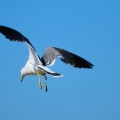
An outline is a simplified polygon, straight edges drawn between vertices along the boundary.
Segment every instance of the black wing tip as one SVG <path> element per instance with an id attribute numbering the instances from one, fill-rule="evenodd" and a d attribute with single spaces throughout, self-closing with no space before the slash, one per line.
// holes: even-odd
<path id="1" fill-rule="evenodd" d="M 55 47 L 51 47 L 53 48 L 62 54 L 63 56 L 64 57 L 60 58 L 62 62 L 63 62 L 72 66 L 76 68 L 83 68 L 92 69 L 94 65 L 88 61 L 81 57 L 75 54 L 60 48 Z"/>
<path id="2" fill-rule="evenodd" d="M 31 47 L 35 50 L 35 49 L 28 39 L 24 36 L 18 31 L 10 27 L 4 26 L 5 25 L 0 25 L 0 33 L 2 33 L 5 37 L 11 41 L 24 42 L 28 43 Z"/>
<path id="3" fill-rule="evenodd" d="M 89 67 L 86 68 L 91 69 L 95 66 L 93 64 L 92 63 Z"/>
<path id="4" fill-rule="evenodd" d="M 91 63 L 89 63 L 87 66 L 88 69 L 91 69 L 95 66 Z"/>
<path id="5" fill-rule="evenodd" d="M 84 68 L 91 69 L 95 66 L 93 65 L 89 66 L 73 66 L 76 68 L 81 68 L 79 69 Z"/>
<path id="6" fill-rule="evenodd" d="M 94 65 L 90 63 L 86 63 L 88 64 L 84 64 L 79 66 L 73 66 L 79 68 L 84 68 L 91 69 L 95 66 Z"/>

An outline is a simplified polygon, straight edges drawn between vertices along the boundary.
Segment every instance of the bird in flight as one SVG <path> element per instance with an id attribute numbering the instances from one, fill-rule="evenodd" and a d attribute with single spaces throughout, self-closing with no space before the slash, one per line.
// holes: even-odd
<path id="1" fill-rule="evenodd" d="M 38 75 L 38 83 L 41 89 L 42 89 L 43 86 L 40 80 L 40 75 L 44 76 L 45 78 L 45 82 L 44 84 L 46 93 L 48 89 L 47 86 L 47 79 L 46 74 L 48 74 L 54 77 L 59 77 L 63 76 L 62 74 L 54 72 L 47 67 L 54 64 L 57 57 L 59 57 L 61 61 L 65 63 L 75 67 L 78 68 L 92 68 L 93 66 L 94 65 L 83 58 L 70 52 L 60 48 L 54 47 L 50 47 L 46 48 L 46 49 L 42 57 L 40 58 L 35 49 L 29 40 L 19 32 L 16 30 L 12 29 L 12 28 L 0 25 L 0 33 L 2 33 L 5 37 L 11 41 L 23 42 L 27 44 L 29 51 L 29 57 L 24 67 L 22 68 L 21 73 L 21 83 L 23 79 L 23 78 L 28 75 Z"/>

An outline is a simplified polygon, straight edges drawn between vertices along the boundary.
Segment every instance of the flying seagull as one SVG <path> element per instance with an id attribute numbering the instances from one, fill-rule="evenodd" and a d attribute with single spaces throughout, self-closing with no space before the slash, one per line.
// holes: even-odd
<path id="1" fill-rule="evenodd" d="M 44 82 L 46 93 L 47 91 L 47 79 L 46 74 L 48 74 L 54 77 L 59 77 L 63 76 L 62 74 L 54 72 L 47 67 L 54 64 L 57 57 L 59 57 L 61 61 L 62 61 L 67 64 L 71 65 L 77 68 L 92 68 L 93 66 L 94 65 L 81 57 L 65 50 L 60 48 L 52 47 L 48 47 L 45 51 L 45 52 L 41 58 L 40 58 L 35 49 L 29 40 L 19 32 L 16 30 L 12 29 L 12 28 L 0 25 L 0 33 L 2 33 L 5 37 L 11 41 L 23 42 L 27 44 L 29 51 L 29 58 L 26 63 L 24 67 L 22 68 L 21 73 L 21 83 L 23 79 L 23 78 L 28 75 L 38 75 L 38 83 L 41 89 L 42 89 L 42 84 L 40 80 L 40 75 L 44 76 L 45 78 L 45 84 Z"/>

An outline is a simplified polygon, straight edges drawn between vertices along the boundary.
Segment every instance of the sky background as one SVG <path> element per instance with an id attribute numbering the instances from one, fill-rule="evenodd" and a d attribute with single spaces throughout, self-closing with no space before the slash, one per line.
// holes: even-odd
<path id="1" fill-rule="evenodd" d="M 42 1 L 32 0 L 0 0 L 0 25 L 3 25 L 11 27 L 19 31 L 30 40 L 40 56 L 42 56 L 47 46 L 48 47 L 53 46 L 65 49 L 82 57 L 94 64 L 94 69 L 77 69 L 62 63 L 58 58 L 55 65 L 50 68 L 54 71 L 65 75 L 61 78 L 54 78 L 48 75 L 48 91 L 46 94 L 45 89 L 41 90 L 38 85 L 38 76 L 26 76 L 21 84 L 20 79 L 20 70 L 25 64 L 28 58 L 28 49 L 25 43 L 12 42 L 8 40 L 0 33 L 0 68 L 1 66 L 0 75 L 0 119 L 3 120 L 74 120 L 120 120 L 120 0 L 57 0 L 46 0 Z M 44 82 L 44 77 L 40 77 L 43 84 Z"/>

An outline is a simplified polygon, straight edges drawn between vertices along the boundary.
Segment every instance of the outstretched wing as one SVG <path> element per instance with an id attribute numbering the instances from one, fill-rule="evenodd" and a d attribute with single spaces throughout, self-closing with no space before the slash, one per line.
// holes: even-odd
<path id="1" fill-rule="evenodd" d="M 92 68 L 93 66 L 93 64 L 84 59 L 83 58 L 76 55 L 72 53 L 62 49 L 54 47 L 50 47 L 52 48 L 47 48 L 42 58 L 41 59 L 41 60 L 44 66 L 45 65 L 50 65 L 54 64 L 55 61 L 57 57 L 60 57 L 61 61 L 62 61 L 67 64 L 69 64 L 75 67 L 80 68 Z"/>
<path id="2" fill-rule="evenodd" d="M 37 54 L 35 49 L 28 39 L 19 32 L 11 28 L 5 26 L 1 26 L 0 24 L 0 33 L 2 33 L 5 37 L 11 41 L 25 42 L 28 46 L 29 50 L 29 58 L 30 62 L 32 62 L 34 64 L 42 64 L 38 55 Z"/>

